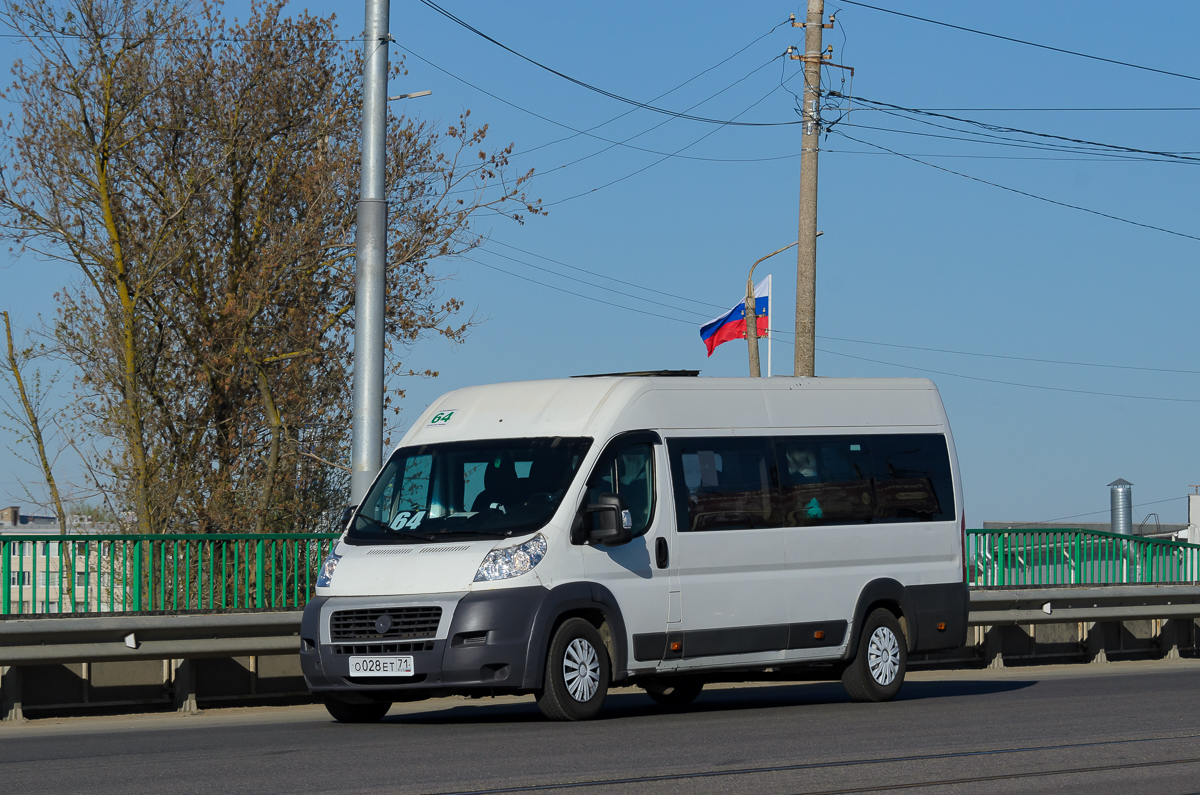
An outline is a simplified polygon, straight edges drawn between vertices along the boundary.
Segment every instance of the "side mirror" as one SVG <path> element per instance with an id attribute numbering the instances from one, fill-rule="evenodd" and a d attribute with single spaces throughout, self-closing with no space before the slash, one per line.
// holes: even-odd
<path id="1" fill-rule="evenodd" d="M 346 530 L 349 523 L 352 519 L 357 506 L 351 505 L 347 505 L 342 510 L 339 522 L 339 527 L 342 531 Z"/>
<path id="2" fill-rule="evenodd" d="M 584 508 L 584 525 L 589 543 L 599 543 L 608 546 L 615 546 L 629 542 L 633 537 L 631 514 L 624 500 L 620 495 L 612 493 L 603 493 L 597 498 L 597 502 Z"/>

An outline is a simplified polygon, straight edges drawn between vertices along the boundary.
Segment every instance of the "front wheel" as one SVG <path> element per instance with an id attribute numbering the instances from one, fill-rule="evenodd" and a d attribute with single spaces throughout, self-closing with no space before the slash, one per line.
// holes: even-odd
<path id="1" fill-rule="evenodd" d="M 570 618 L 559 626 L 550 644 L 542 689 L 538 693 L 538 705 L 545 716 L 553 720 L 581 720 L 593 718 L 599 711 L 606 697 L 611 675 L 609 658 L 600 634 L 592 624 L 582 618 Z"/>
<path id="2" fill-rule="evenodd" d="M 392 706 L 391 702 L 348 703 L 327 695 L 323 700 L 325 706 L 330 715 L 339 723 L 372 723 L 377 722 L 385 716 Z"/>
<path id="3" fill-rule="evenodd" d="M 888 610 L 880 608 L 870 614 L 863 626 L 856 656 L 843 673 L 842 680 L 845 689 L 854 701 L 865 702 L 879 702 L 893 699 L 899 691 L 903 683 L 907 662 L 906 641 L 895 616 Z"/>

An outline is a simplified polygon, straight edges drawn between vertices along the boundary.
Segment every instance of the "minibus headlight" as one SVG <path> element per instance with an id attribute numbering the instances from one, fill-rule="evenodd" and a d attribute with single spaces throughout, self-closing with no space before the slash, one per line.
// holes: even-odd
<path id="1" fill-rule="evenodd" d="M 321 565 L 316 582 L 316 587 L 329 587 L 331 584 L 331 580 L 341 556 L 331 550 L 330 554 Z"/>
<path id="2" fill-rule="evenodd" d="M 487 555 L 481 564 L 473 581 L 478 582 L 506 579 L 522 575 L 536 567 L 546 554 L 548 546 L 545 536 L 540 533 L 520 545 L 494 550 Z"/>

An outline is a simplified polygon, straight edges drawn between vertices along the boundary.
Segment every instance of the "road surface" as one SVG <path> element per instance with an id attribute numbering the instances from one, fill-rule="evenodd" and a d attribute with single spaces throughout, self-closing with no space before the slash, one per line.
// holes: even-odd
<path id="1" fill-rule="evenodd" d="M 706 690 L 689 711 L 668 713 L 635 690 L 615 690 L 598 721 L 562 725 L 543 720 L 531 699 L 446 699 L 395 707 L 381 724 L 343 725 L 332 723 L 320 706 L 211 709 L 195 717 L 165 713 L 131 716 L 50 718 L 0 726 L 0 791 L 27 793 L 104 792 L 519 793 L 590 795 L 638 794 L 921 792 L 941 793 L 1060 792 L 1169 794 L 1200 792 L 1200 660 L 912 673 L 896 702 L 855 705 L 835 683 L 721 686 Z"/>

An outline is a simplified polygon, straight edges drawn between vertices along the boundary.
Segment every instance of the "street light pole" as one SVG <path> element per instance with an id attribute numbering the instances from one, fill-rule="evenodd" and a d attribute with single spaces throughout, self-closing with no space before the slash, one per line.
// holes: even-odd
<path id="1" fill-rule="evenodd" d="M 384 308 L 387 243 L 387 206 L 385 188 L 385 154 L 390 0 L 366 0 L 365 11 L 360 193 L 356 225 L 356 267 L 352 424 L 351 503 L 360 504 L 381 464 L 383 426 Z"/>
<path id="2" fill-rule="evenodd" d="M 790 248 L 797 245 L 798 240 L 757 260 L 752 266 L 748 274 L 745 304 L 746 332 L 745 336 L 748 342 L 749 351 L 750 377 L 760 377 L 761 373 L 758 344 L 756 308 L 755 303 L 756 299 L 753 281 L 754 270 L 761 262 Z M 768 312 L 775 311 L 769 307 Z"/>

